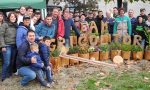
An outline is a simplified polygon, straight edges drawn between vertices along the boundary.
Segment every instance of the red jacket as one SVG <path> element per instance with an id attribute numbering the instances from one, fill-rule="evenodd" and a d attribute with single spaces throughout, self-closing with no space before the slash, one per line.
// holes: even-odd
<path id="1" fill-rule="evenodd" d="M 63 38 L 64 36 L 64 22 L 62 18 L 61 17 L 60 15 L 58 18 L 58 28 L 56 38 L 61 37 Z"/>

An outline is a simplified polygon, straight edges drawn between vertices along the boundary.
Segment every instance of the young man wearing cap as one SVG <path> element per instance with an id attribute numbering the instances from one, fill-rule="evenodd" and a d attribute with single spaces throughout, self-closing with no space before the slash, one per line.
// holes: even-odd
<path id="1" fill-rule="evenodd" d="M 86 19 L 86 20 L 89 24 L 91 21 L 96 21 L 94 19 L 93 12 L 91 11 L 89 11 L 88 16 Z"/>
<path id="2" fill-rule="evenodd" d="M 145 8 L 141 8 L 140 11 L 140 15 L 143 19 L 144 22 L 147 21 L 147 15 L 145 13 L 146 9 L 145 11 Z M 138 18 L 138 17 L 137 16 L 137 18 Z"/>
<path id="3" fill-rule="evenodd" d="M 23 18 L 23 23 L 20 24 L 17 30 L 16 37 L 16 41 L 17 49 L 22 43 L 23 42 L 27 39 L 26 38 L 27 33 L 30 29 L 30 17 L 25 15 Z"/>

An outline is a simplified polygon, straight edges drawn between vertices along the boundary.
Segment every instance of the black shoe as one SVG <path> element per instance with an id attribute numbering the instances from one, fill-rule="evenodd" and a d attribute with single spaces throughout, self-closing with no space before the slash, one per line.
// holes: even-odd
<path id="1" fill-rule="evenodd" d="M 0 80 L 3 82 L 5 79 Z"/>

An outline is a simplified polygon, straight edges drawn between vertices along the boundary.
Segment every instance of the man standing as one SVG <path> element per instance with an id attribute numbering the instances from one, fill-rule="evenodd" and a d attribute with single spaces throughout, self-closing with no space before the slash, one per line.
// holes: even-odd
<path id="1" fill-rule="evenodd" d="M 106 11 L 106 16 L 107 17 L 103 18 L 103 22 L 107 22 L 108 24 L 108 28 L 109 34 L 111 34 L 112 36 L 113 32 L 114 20 L 111 16 L 111 12 L 110 11 Z"/>
<path id="2" fill-rule="evenodd" d="M 72 28 L 75 32 L 77 36 L 80 36 L 80 32 L 79 31 L 75 25 L 73 20 L 72 19 L 71 17 L 70 19 L 70 15 L 68 11 L 64 10 L 63 15 L 64 19 L 65 33 L 64 37 L 65 39 L 65 45 L 68 49 L 70 46 L 70 38 L 71 26 Z"/>
<path id="3" fill-rule="evenodd" d="M 103 17 L 103 13 L 100 9 L 100 11 L 98 11 L 98 14 L 95 20 L 98 30 L 99 35 L 101 35 L 101 21 L 103 20 L 104 16 Z"/>
<path id="4" fill-rule="evenodd" d="M 35 43 L 35 32 L 31 30 L 30 29 L 27 33 L 27 38 L 26 36 L 27 40 L 26 40 L 19 46 L 18 51 L 18 58 L 16 62 L 18 73 L 20 75 L 23 77 L 21 81 L 21 85 L 24 86 L 28 84 L 28 82 L 36 78 L 36 74 L 29 66 L 30 64 L 35 63 L 37 62 L 35 57 L 30 58 L 26 58 L 26 55 L 29 50 L 30 52 L 30 45 L 34 43 Z"/>
<path id="5" fill-rule="evenodd" d="M 132 36 L 134 32 L 135 31 L 135 27 L 137 19 L 134 17 L 134 12 L 131 8 L 128 12 L 128 15 L 131 21 L 132 29 Z"/>
<path id="6" fill-rule="evenodd" d="M 61 11 L 58 10 L 58 8 L 54 8 L 52 12 L 52 17 L 53 21 L 52 22 L 55 26 L 55 36 L 56 38 L 63 37 L 64 37 L 64 23 L 61 15 Z"/>
<path id="7" fill-rule="evenodd" d="M 22 43 L 23 42 L 27 39 L 26 38 L 27 33 L 30 29 L 30 17 L 25 15 L 23 18 L 23 23 L 20 23 L 20 24 L 17 30 L 16 35 L 16 41 L 17 49 Z"/>

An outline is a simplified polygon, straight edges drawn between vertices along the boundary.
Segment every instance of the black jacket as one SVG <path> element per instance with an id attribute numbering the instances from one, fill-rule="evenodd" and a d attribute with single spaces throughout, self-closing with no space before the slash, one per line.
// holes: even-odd
<path id="1" fill-rule="evenodd" d="M 95 20 L 98 30 L 99 35 L 101 35 L 101 21 L 103 20 L 104 16 L 102 14 L 102 17 L 97 16 Z"/>
<path id="2" fill-rule="evenodd" d="M 16 61 L 16 65 L 18 69 L 23 66 L 29 66 L 31 63 L 31 59 L 26 57 L 28 51 L 29 53 L 30 49 L 30 45 L 28 41 L 26 41 L 22 43 L 18 49 L 18 57 Z"/>

